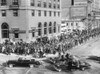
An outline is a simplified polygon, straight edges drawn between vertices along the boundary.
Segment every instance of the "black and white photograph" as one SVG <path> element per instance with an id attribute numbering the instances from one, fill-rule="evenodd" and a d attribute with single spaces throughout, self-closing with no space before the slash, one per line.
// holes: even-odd
<path id="1" fill-rule="evenodd" d="M 0 74 L 100 74 L 100 0 L 0 0 Z"/>

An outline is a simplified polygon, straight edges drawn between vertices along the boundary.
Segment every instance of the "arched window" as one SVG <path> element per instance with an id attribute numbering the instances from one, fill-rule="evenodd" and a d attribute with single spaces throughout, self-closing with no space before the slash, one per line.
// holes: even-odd
<path id="1" fill-rule="evenodd" d="M 43 7 L 46 8 L 47 6 L 46 0 L 44 0 L 43 3 Z"/>
<path id="2" fill-rule="evenodd" d="M 42 25 L 40 21 L 38 24 L 39 29 L 41 26 L 42 28 Z"/>
<path id="3" fill-rule="evenodd" d="M 38 0 L 37 5 L 38 7 L 42 7 L 41 6 L 42 1 L 40 0 Z"/>
<path id="4" fill-rule="evenodd" d="M 56 22 L 54 22 L 54 29 L 53 30 L 55 34 L 56 32 Z"/>
<path id="5" fill-rule="evenodd" d="M 9 38 L 9 25 L 7 23 L 3 23 L 1 26 L 2 32 L 2 38 Z"/>
<path id="6" fill-rule="evenodd" d="M 31 6 L 35 6 L 35 0 L 31 0 Z"/>
<path id="7" fill-rule="evenodd" d="M 49 34 L 53 33 L 52 32 L 52 22 L 50 22 L 49 25 Z"/>
<path id="8" fill-rule="evenodd" d="M 38 36 L 41 36 L 42 34 L 42 25 L 40 21 L 38 24 Z"/>
<path id="9" fill-rule="evenodd" d="M 44 25 L 44 35 L 47 34 L 47 22 L 45 22 Z"/>

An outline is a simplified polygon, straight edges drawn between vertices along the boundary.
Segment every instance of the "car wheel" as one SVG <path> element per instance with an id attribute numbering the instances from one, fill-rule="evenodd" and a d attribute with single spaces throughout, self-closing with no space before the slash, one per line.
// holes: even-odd
<path id="1" fill-rule="evenodd" d="M 83 71 L 86 69 L 84 67 L 80 69 Z"/>
<path id="2" fill-rule="evenodd" d="M 30 68 L 33 68 L 33 64 L 30 64 Z"/>
<path id="3" fill-rule="evenodd" d="M 12 68 L 13 66 L 13 64 L 9 64 L 9 67 Z"/>
<path id="4" fill-rule="evenodd" d="M 58 72 L 61 72 L 61 69 L 58 69 Z"/>
<path id="5" fill-rule="evenodd" d="M 56 67 L 56 71 L 59 72 L 61 72 L 61 69 L 57 69 Z"/>
<path id="6" fill-rule="evenodd" d="M 54 67 L 55 70 L 59 72 L 61 72 L 61 69 L 60 69 L 56 67 Z"/>
<path id="7" fill-rule="evenodd" d="M 38 65 L 34 65 L 35 68 L 38 68 L 40 66 Z"/>

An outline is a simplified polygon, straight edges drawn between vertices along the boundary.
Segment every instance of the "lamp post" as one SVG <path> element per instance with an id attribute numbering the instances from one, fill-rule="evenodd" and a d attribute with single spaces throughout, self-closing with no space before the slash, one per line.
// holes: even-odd
<path id="1" fill-rule="evenodd" d="M 89 30 L 91 30 L 91 13 L 92 9 L 91 5 L 93 2 L 93 0 L 87 0 L 87 29 L 89 34 Z"/>

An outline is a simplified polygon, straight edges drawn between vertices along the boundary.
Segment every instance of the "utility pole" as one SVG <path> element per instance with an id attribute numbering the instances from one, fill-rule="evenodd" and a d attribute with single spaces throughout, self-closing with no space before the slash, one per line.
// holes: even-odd
<path id="1" fill-rule="evenodd" d="M 88 26 L 87 30 L 89 34 L 89 30 L 90 31 L 92 27 L 91 20 L 91 16 L 92 8 L 91 3 L 92 5 L 93 0 L 87 0 L 87 28 Z"/>

